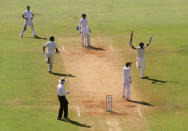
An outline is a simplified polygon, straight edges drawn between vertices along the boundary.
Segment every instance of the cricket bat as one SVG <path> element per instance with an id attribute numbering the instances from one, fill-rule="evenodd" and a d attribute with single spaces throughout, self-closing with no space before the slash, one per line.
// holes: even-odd
<path id="1" fill-rule="evenodd" d="M 132 43 L 134 32 L 135 31 L 131 31 L 130 39 L 130 43 Z"/>

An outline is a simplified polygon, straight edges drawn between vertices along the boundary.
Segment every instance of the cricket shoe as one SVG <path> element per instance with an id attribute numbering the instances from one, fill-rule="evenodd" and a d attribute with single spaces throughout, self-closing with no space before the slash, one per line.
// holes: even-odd
<path id="1" fill-rule="evenodd" d="M 140 78 L 145 79 L 143 78 L 147 78 L 144 76 L 140 76 Z"/>
<path id="2" fill-rule="evenodd" d="M 130 101 L 130 99 L 128 98 L 125 99 L 128 101 Z"/>
<path id="3" fill-rule="evenodd" d="M 57 120 L 62 120 L 62 118 L 57 118 Z"/>
<path id="4" fill-rule="evenodd" d="M 23 36 L 23 34 L 20 34 L 20 38 L 24 37 Z"/>
<path id="5" fill-rule="evenodd" d="M 70 119 L 71 118 L 65 117 L 64 116 L 64 120 L 69 121 Z"/>

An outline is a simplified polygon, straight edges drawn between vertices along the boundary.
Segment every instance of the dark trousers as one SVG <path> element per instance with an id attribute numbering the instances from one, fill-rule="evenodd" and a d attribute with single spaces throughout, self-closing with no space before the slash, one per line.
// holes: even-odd
<path id="1" fill-rule="evenodd" d="M 60 103 L 59 113 L 58 118 L 62 118 L 62 115 L 64 111 L 64 117 L 67 118 L 68 116 L 68 102 L 65 96 L 59 96 L 58 94 L 58 98 Z"/>

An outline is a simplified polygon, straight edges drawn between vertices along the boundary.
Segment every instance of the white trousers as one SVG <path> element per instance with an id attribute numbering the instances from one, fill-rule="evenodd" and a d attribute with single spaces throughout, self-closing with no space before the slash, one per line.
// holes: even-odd
<path id="1" fill-rule="evenodd" d="M 136 65 L 137 68 L 141 69 L 140 73 L 140 77 L 144 77 L 145 67 L 145 59 L 143 58 L 137 58 Z"/>
<path id="2" fill-rule="evenodd" d="M 82 31 L 81 36 L 81 40 L 82 46 L 84 46 L 89 47 L 90 45 L 90 37 L 89 33 L 83 33 Z"/>
<path id="3" fill-rule="evenodd" d="M 52 71 L 53 63 L 53 54 L 49 53 L 47 53 L 46 56 L 45 60 L 49 65 L 49 69 L 47 70 Z"/>
<path id="4" fill-rule="evenodd" d="M 124 81 L 123 82 L 122 88 L 123 92 L 122 90 L 122 95 L 125 96 L 125 89 L 127 89 L 127 92 L 126 99 L 130 99 L 130 80 L 126 80 Z"/>
<path id="5" fill-rule="evenodd" d="M 24 26 L 20 34 L 20 36 L 21 34 L 22 36 L 29 25 L 32 31 L 33 35 L 36 35 L 36 31 L 35 33 L 34 28 L 32 21 L 26 21 L 24 24 Z"/>

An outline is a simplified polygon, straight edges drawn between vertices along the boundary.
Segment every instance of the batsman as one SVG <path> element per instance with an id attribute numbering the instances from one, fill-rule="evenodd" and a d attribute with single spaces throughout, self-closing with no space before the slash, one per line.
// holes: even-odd
<path id="1" fill-rule="evenodd" d="M 54 43 L 55 38 L 52 36 L 48 39 L 51 41 L 46 42 L 46 43 L 43 47 L 43 52 L 45 55 L 45 50 L 46 46 L 48 49 L 46 55 L 45 61 L 49 64 L 49 70 L 48 68 L 49 73 L 52 73 L 53 62 L 54 54 L 54 50 L 56 50 L 56 53 L 60 53 L 60 52 L 57 47 L 55 41 Z"/>
<path id="2" fill-rule="evenodd" d="M 142 78 L 144 78 L 145 67 L 145 63 L 144 52 L 145 48 L 149 46 L 151 42 L 152 38 L 150 35 L 150 38 L 147 44 L 145 46 L 143 42 L 141 42 L 139 43 L 139 47 L 134 47 L 132 44 L 133 36 L 134 32 L 132 31 L 131 30 L 130 42 L 129 43 L 132 48 L 133 49 L 137 50 L 137 56 L 136 67 L 140 69 L 141 69 L 140 76 Z"/>
<path id="3" fill-rule="evenodd" d="M 81 41 L 82 47 L 90 47 L 91 46 L 90 43 L 90 37 L 89 33 L 91 33 L 91 30 L 88 24 L 88 21 L 86 17 L 86 14 L 82 14 L 82 18 L 81 18 L 78 26 L 77 29 L 81 35 Z"/>

